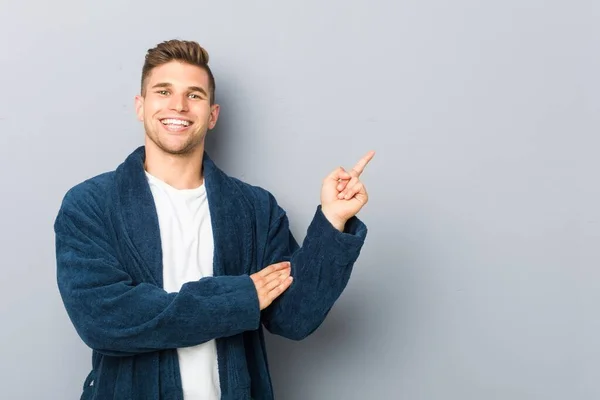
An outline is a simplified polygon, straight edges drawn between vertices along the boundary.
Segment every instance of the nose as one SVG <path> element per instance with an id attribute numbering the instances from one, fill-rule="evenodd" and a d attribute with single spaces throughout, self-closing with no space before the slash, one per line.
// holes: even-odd
<path id="1" fill-rule="evenodd" d="M 178 112 L 184 112 L 188 110 L 187 97 L 184 95 L 173 95 L 171 98 L 170 108 Z"/>

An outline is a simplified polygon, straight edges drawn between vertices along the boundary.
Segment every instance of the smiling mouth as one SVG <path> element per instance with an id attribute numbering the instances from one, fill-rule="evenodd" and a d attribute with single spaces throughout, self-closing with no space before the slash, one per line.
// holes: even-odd
<path id="1" fill-rule="evenodd" d="M 191 121 L 180 119 L 167 118 L 165 119 L 161 119 L 160 122 L 164 125 L 168 127 L 178 128 L 183 127 L 189 127 L 192 123 Z"/>

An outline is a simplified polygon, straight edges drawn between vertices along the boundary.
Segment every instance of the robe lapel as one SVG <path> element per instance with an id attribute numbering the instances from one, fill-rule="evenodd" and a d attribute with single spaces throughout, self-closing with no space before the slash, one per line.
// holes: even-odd
<path id="1" fill-rule="evenodd" d="M 163 287 L 162 252 L 158 218 L 152 194 L 146 178 L 144 167 L 145 154 L 144 147 L 140 146 L 116 169 L 116 181 L 119 200 L 118 204 L 123 223 L 123 227 L 119 233 L 124 233 L 122 239 L 130 252 L 126 255 L 133 259 L 131 263 L 126 266 L 134 279 L 143 282 L 151 283 Z"/>
<path id="2" fill-rule="evenodd" d="M 228 176 L 215 165 L 206 152 L 203 159 L 204 176 L 211 218 L 215 248 L 213 270 L 215 276 L 224 275 L 239 275 L 250 272 L 253 268 L 254 258 L 254 216 L 252 207 L 239 186 L 238 182 Z"/>
<path id="3" fill-rule="evenodd" d="M 252 206 L 240 187 L 238 181 L 229 177 L 215 166 L 209 156 L 205 152 L 203 162 L 204 176 L 214 237 L 214 255 L 213 272 L 215 276 L 249 274 L 254 271 L 255 219 Z M 229 337 L 216 339 L 220 382 L 224 398 L 232 398 L 240 394 L 235 390 L 245 390 L 251 386 L 244 350 L 244 340 L 242 334 Z"/>
<path id="4" fill-rule="evenodd" d="M 252 207 L 236 180 L 232 179 L 219 169 L 205 151 L 203 158 L 203 168 L 214 239 L 214 253 L 213 272 L 215 276 L 226 275 L 239 275 L 255 271 L 254 260 L 254 215 Z M 144 146 L 140 146 L 116 170 L 116 182 L 118 186 L 119 206 L 124 226 L 122 239 L 127 246 L 135 263 L 127 266 L 134 279 L 155 284 L 162 287 L 163 281 L 162 251 L 158 218 L 152 194 L 145 175 L 144 167 L 145 153 Z"/>

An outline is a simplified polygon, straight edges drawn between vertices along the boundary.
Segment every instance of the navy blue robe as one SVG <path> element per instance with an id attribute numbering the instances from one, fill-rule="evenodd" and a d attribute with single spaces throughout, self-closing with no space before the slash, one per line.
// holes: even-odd
<path id="1" fill-rule="evenodd" d="M 162 254 L 158 218 L 144 169 L 145 150 L 140 146 L 116 170 L 99 175 L 76 185 L 66 193 L 55 221 L 58 288 L 68 314 L 79 336 L 92 350 L 92 369 L 84 383 L 82 399 L 110 400 L 183 400 L 176 349 L 216 339 L 222 399 L 274 399 L 266 354 L 263 326 L 270 332 L 293 340 L 303 339 L 317 329 L 345 288 L 366 236 L 366 225 L 355 216 L 348 221 L 344 232 L 337 231 L 326 219 L 318 206 L 301 248 L 290 232 L 285 212 L 268 191 L 228 176 L 214 164 L 205 152 L 203 168 L 214 237 L 214 276 L 186 283 L 178 293 L 168 293 L 162 289 Z M 291 260 L 293 283 L 284 294 L 261 312 L 255 287 L 249 275 L 273 263 Z"/>

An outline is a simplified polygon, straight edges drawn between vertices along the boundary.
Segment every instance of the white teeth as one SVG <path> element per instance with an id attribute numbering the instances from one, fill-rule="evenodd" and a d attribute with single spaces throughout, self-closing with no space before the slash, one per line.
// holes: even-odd
<path id="1" fill-rule="evenodd" d="M 190 122 L 188 121 L 176 119 L 164 119 L 160 121 L 165 125 L 177 125 L 186 126 L 186 127 L 190 125 Z"/>

